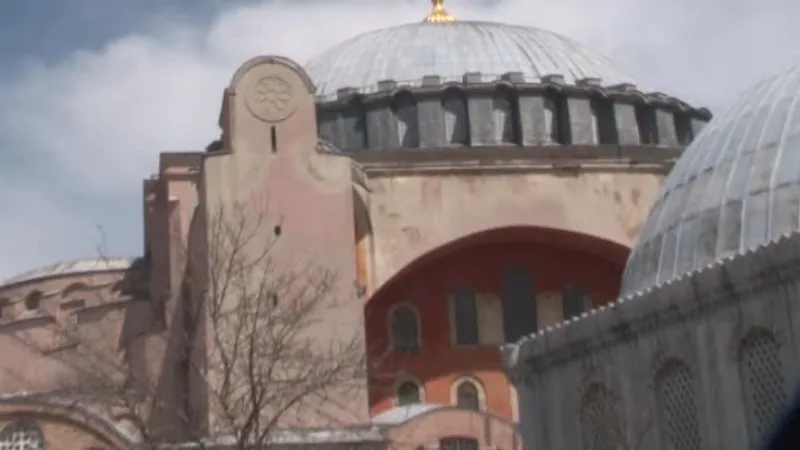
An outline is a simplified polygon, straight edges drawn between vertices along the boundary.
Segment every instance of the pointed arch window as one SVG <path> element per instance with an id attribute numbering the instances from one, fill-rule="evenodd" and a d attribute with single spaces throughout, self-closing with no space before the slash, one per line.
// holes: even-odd
<path id="1" fill-rule="evenodd" d="M 614 450 L 623 437 L 617 434 L 622 428 L 618 422 L 621 418 L 617 411 L 617 407 L 614 397 L 608 389 L 599 384 L 593 384 L 586 391 L 582 399 L 580 416 L 583 445 L 584 450 Z"/>
<path id="2" fill-rule="evenodd" d="M 683 362 L 675 360 L 671 360 L 666 362 L 656 375 L 656 389 L 659 418 L 659 428 L 663 439 L 671 444 L 671 448 L 675 450 L 698 450 L 702 449 L 698 418 L 698 406 L 696 383 L 690 368 Z"/>
<path id="3" fill-rule="evenodd" d="M 748 428 L 751 444 L 755 445 L 763 440 L 764 436 L 772 430 L 786 405 L 786 398 L 782 365 L 778 344 L 771 333 L 765 330 L 756 330 L 749 333 L 741 343 L 739 358 L 739 369 L 745 405 Z"/>
<path id="4" fill-rule="evenodd" d="M 412 307 L 408 305 L 400 305 L 392 310 L 390 316 L 390 325 L 392 345 L 395 350 L 409 352 L 413 352 L 419 350 L 421 346 L 419 317 L 416 310 Z"/>
<path id="5" fill-rule="evenodd" d="M 407 91 L 402 91 L 395 95 L 392 101 L 392 110 L 397 120 L 398 142 L 401 148 L 416 148 L 420 146 L 420 138 L 419 127 L 418 110 L 416 101 L 411 93 Z"/>
<path id="6" fill-rule="evenodd" d="M 44 440 L 43 435 L 40 429 L 35 423 L 28 421 L 17 421 L 6 426 L 0 433 L 0 450 L 44 450 Z"/>
<path id="7" fill-rule="evenodd" d="M 422 401 L 422 393 L 419 384 L 411 380 L 406 380 L 399 384 L 396 391 L 396 402 L 398 406 L 404 406 L 421 403 Z"/>
<path id="8" fill-rule="evenodd" d="M 447 144 L 456 146 L 469 144 L 469 120 L 466 96 L 460 90 L 451 88 L 444 92 L 442 104 L 444 115 L 445 136 Z"/>

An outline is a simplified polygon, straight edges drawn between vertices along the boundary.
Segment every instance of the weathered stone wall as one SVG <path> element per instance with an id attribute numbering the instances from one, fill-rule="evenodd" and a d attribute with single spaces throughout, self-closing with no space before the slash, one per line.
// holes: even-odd
<path id="1" fill-rule="evenodd" d="M 800 380 L 800 308 L 795 301 L 800 293 L 800 261 L 797 257 L 800 235 L 794 235 L 747 254 L 720 263 L 640 295 L 620 299 L 617 303 L 589 312 L 581 318 L 551 328 L 504 349 L 509 376 L 518 388 L 520 420 L 526 448 L 589 449 L 589 440 L 619 448 L 660 448 L 669 441 L 678 448 L 750 449 L 769 429 Z"/>

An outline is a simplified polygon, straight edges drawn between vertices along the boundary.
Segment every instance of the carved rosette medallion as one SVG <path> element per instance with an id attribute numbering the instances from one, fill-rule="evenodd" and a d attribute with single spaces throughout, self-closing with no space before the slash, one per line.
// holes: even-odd
<path id="1" fill-rule="evenodd" d="M 297 105 L 292 86 L 285 80 L 277 76 L 270 75 L 263 77 L 253 84 L 248 91 L 246 98 L 246 105 L 250 112 L 260 119 L 269 122 L 279 122 L 284 120 L 291 116 Z"/>

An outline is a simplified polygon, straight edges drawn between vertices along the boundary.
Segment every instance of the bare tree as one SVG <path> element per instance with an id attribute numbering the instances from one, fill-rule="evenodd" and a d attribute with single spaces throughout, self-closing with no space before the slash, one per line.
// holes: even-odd
<path id="1" fill-rule="evenodd" d="M 180 257 L 185 267 L 182 288 L 157 308 L 154 317 L 165 326 L 158 330 L 147 329 L 120 337 L 119 327 L 95 327 L 90 330 L 59 318 L 50 329 L 61 340 L 71 343 L 68 350 L 49 353 L 63 368 L 54 391 L 78 404 L 104 407 L 114 417 L 127 420 L 145 444 L 155 444 L 164 439 L 200 438 L 207 435 L 227 435 L 237 449 L 271 447 L 276 430 L 297 425 L 340 426 L 356 416 L 348 401 L 360 400 L 366 383 L 363 329 L 359 326 L 335 326 L 358 299 L 343 291 L 335 272 L 281 246 L 281 223 L 269 224 L 263 215 L 253 216 L 244 208 L 236 207 L 215 212 L 206 220 L 199 210 L 191 227 L 189 242 Z M 136 367 L 134 359 L 143 357 L 133 347 L 145 341 L 161 347 L 165 363 L 156 374 Z M 158 302 L 128 298 L 129 308 L 153 308 Z M 41 339 L 20 334 L 20 340 L 42 353 Z M 175 378 L 165 389 L 162 376 L 167 373 Z M 168 424 L 176 429 L 162 429 Z"/>

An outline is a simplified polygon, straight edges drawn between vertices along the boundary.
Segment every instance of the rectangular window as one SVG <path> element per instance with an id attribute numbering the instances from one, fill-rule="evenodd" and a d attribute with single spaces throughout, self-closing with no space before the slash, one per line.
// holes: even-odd
<path id="1" fill-rule="evenodd" d="M 641 144 L 659 144 L 659 139 L 656 116 L 656 111 L 653 107 L 647 106 L 637 106 L 635 109 L 635 115 Z"/>
<path id="2" fill-rule="evenodd" d="M 510 268 L 503 273 L 502 288 L 502 297 L 505 341 L 509 343 L 517 341 L 522 337 L 536 332 L 538 328 L 537 323 L 538 321 L 533 281 L 529 274 L 522 268 Z"/>
<path id="3" fill-rule="evenodd" d="M 614 105 L 612 100 L 599 98 L 591 99 L 591 107 L 594 118 L 594 123 L 598 144 L 619 144 L 617 125 Z"/>
<path id="4" fill-rule="evenodd" d="M 455 328 L 455 345 L 477 345 L 479 341 L 478 323 L 476 301 L 476 295 L 473 290 L 465 289 L 461 289 L 453 296 L 453 324 Z"/>
<path id="5" fill-rule="evenodd" d="M 562 297 L 563 317 L 566 321 L 582 314 L 586 309 L 586 299 L 584 294 L 578 287 L 571 285 L 566 285 L 562 291 Z"/>

